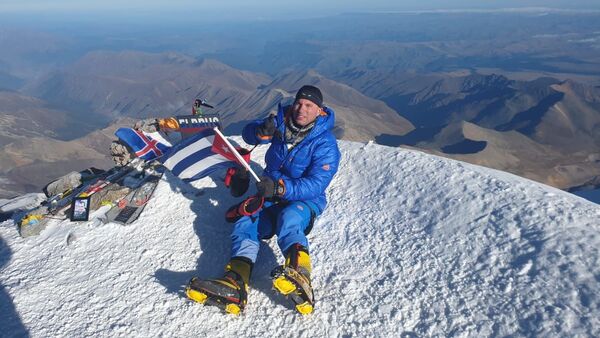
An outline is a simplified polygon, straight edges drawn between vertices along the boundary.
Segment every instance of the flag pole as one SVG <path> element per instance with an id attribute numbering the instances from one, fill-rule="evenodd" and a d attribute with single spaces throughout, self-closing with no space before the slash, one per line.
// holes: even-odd
<path id="1" fill-rule="evenodd" d="M 221 132 L 218 128 L 219 127 L 214 127 L 215 132 L 221 136 L 225 143 L 232 152 L 240 164 L 250 172 L 257 182 L 261 182 L 259 178 L 249 165 L 227 139 Z"/>

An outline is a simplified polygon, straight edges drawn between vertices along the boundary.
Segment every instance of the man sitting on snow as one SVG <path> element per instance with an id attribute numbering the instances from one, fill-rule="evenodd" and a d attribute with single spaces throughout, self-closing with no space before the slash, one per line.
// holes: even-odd
<path id="1" fill-rule="evenodd" d="M 278 114 L 248 124 L 243 131 L 243 138 L 247 144 L 271 144 L 265 156 L 266 167 L 260 181 L 257 185 L 258 197 L 264 197 L 265 203 L 258 212 L 240 217 L 235 224 L 231 237 L 232 243 L 231 259 L 226 266 L 224 277 L 211 280 L 192 279 L 187 290 L 188 297 L 199 302 L 223 306 L 228 313 L 239 313 L 247 303 L 247 289 L 253 265 L 257 258 L 260 240 L 278 236 L 278 244 L 285 258 L 285 265 L 278 271 L 287 271 L 274 277 L 274 286 L 280 293 L 291 296 L 299 312 L 305 314 L 313 311 L 312 289 L 307 297 L 304 287 L 310 288 L 311 263 L 309 253 L 309 245 L 306 235 L 310 232 L 316 217 L 322 213 L 326 205 L 325 191 L 338 169 L 340 154 L 332 129 L 334 125 L 334 110 L 324 106 L 321 91 L 313 86 L 303 86 L 297 93 L 293 105 L 279 108 Z"/>

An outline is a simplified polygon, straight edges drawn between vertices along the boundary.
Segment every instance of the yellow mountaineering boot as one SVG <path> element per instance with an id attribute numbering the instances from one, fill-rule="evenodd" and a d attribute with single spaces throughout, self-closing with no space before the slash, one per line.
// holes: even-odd
<path id="1" fill-rule="evenodd" d="M 296 310 L 300 313 L 305 315 L 312 313 L 314 304 L 314 299 L 310 276 L 311 272 L 311 266 L 310 257 L 307 249 L 303 246 L 299 244 L 294 244 L 288 251 L 286 258 L 285 265 L 277 267 L 272 271 L 271 275 L 273 279 L 273 287 L 281 294 L 287 296 L 294 302 Z"/>
<path id="2" fill-rule="evenodd" d="M 194 277 L 189 283 L 186 289 L 186 295 L 191 299 L 197 302 L 207 305 L 215 305 L 223 309 L 225 312 L 237 315 L 242 312 L 247 302 L 247 296 L 249 279 L 251 274 L 253 264 L 248 258 L 242 257 L 233 257 L 226 266 L 224 276 L 218 279 L 204 280 Z"/>

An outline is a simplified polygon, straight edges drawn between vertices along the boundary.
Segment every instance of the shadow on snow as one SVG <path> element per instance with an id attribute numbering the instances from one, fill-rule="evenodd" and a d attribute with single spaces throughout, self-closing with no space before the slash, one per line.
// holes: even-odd
<path id="1" fill-rule="evenodd" d="M 11 298 L 4 286 L 0 284 L 0 327 L 2 331 L 0 335 L 6 334 L 9 337 L 29 337 L 28 331 L 23 324 Z M 12 253 L 9 247 L 2 237 L 0 237 L 0 272 L 3 267 L 9 263 L 12 255 Z"/>
<path id="2" fill-rule="evenodd" d="M 200 243 L 201 252 L 196 263 L 196 269 L 191 271 L 172 271 L 165 269 L 160 269 L 156 271 L 154 276 L 160 284 L 164 286 L 168 293 L 176 294 L 185 298 L 185 287 L 191 278 L 195 276 L 204 279 L 217 278 L 223 276 L 224 268 L 230 258 L 231 242 L 230 235 L 234 225 L 225 221 L 225 214 L 228 208 L 242 200 L 252 192 L 254 183 L 252 178 L 249 191 L 244 197 L 236 198 L 231 196 L 228 188 L 224 186 L 223 177 L 224 173 L 220 172 L 211 175 L 217 187 L 205 187 L 197 189 L 168 173 L 164 176 L 170 185 L 172 191 L 183 194 L 192 201 L 190 208 L 196 217 L 193 223 L 194 231 Z M 261 241 L 257 262 L 254 266 L 250 282 L 250 288 L 262 292 L 274 301 L 276 296 L 272 290 L 272 283 L 270 277 L 270 271 L 278 264 L 276 255 L 267 243 Z M 257 164 L 252 163 L 253 170 L 260 172 L 262 170 Z M 249 298 L 250 305 L 253 299 Z"/>

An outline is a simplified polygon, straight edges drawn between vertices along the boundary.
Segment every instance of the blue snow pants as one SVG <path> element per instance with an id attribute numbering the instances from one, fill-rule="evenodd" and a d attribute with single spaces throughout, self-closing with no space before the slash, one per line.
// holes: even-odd
<path id="1" fill-rule="evenodd" d="M 274 204 L 270 202 L 266 202 L 262 210 L 254 216 L 244 216 L 236 222 L 231 236 L 232 242 L 232 252 L 231 257 L 245 257 L 249 259 L 254 263 L 257 257 L 259 249 L 259 241 L 277 235 L 277 242 L 280 249 L 283 254 L 295 243 L 299 243 L 308 249 L 308 242 L 305 232 L 308 233 L 314 220 L 319 214 L 319 210 L 315 203 L 295 201 L 294 202 Z"/>

